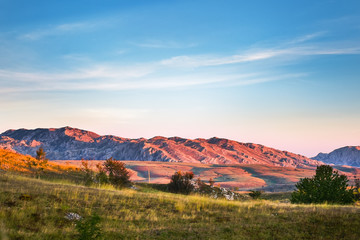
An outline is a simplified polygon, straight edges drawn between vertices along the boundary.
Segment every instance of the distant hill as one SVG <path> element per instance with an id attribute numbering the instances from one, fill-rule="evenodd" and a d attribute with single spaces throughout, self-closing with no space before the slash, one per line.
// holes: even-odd
<path id="1" fill-rule="evenodd" d="M 108 135 L 102 136 L 92 132 L 69 127 L 55 129 L 55 128 L 46 129 L 42 128 L 31 130 L 24 129 L 12 130 L 8 130 L 0 135 L 0 148 L 7 149 L 24 154 L 28 154 L 34 156 L 37 149 L 41 146 L 45 149 L 48 158 L 52 160 L 78 160 L 82 159 L 99 160 L 107 159 L 111 157 L 120 160 L 155 161 L 172 162 L 198 163 L 213 164 L 261 164 L 277 166 L 296 167 L 312 167 L 323 163 L 304 156 L 267 147 L 262 145 L 251 143 L 243 143 L 221 138 L 217 138 L 203 139 L 199 138 L 194 140 L 177 137 L 173 137 L 167 138 L 158 136 L 150 139 L 130 139 Z"/>
<path id="2" fill-rule="evenodd" d="M 360 167 L 360 146 L 347 146 L 335 150 L 327 154 L 325 153 L 320 153 L 316 156 L 312 158 L 315 160 L 322 161 L 325 163 L 328 163 L 338 165 L 346 165 Z"/>

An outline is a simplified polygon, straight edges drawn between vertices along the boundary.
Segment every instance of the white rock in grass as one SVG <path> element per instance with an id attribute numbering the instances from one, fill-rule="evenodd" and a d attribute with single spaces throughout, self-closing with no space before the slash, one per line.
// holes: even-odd
<path id="1" fill-rule="evenodd" d="M 77 220 L 76 221 L 81 219 L 82 218 L 79 214 L 70 212 L 68 213 L 66 213 L 65 218 L 68 220 L 73 221 Z"/>

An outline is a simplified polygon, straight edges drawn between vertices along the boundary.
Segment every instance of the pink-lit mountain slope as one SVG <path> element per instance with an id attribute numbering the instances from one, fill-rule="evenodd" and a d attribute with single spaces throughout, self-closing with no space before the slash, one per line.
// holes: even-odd
<path id="1" fill-rule="evenodd" d="M 177 137 L 166 138 L 164 137 L 156 137 L 149 139 L 130 139 L 107 135 L 103 136 L 87 131 L 69 127 L 54 129 L 39 129 L 29 130 L 25 129 L 9 130 L 0 135 L 0 148 L 9 149 L 24 154 L 35 155 L 36 150 L 41 146 L 46 150 L 48 158 L 52 160 L 68 160 L 89 159 L 100 160 L 112 157 L 119 160 L 157 161 L 214 164 L 262 164 L 278 166 L 297 167 L 312 167 L 323 163 L 316 160 L 310 159 L 304 156 L 263 146 L 258 144 L 248 143 L 243 143 L 221 138 L 199 139 L 194 140 Z"/>

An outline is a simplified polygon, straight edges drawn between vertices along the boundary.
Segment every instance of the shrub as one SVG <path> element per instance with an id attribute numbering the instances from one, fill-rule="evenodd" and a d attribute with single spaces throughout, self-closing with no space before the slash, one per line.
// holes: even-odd
<path id="1" fill-rule="evenodd" d="M 109 180 L 104 167 L 102 164 L 98 163 L 97 165 L 96 163 L 96 167 L 98 171 L 97 172 L 96 177 L 95 175 L 95 180 L 99 185 L 109 183 Z"/>
<path id="2" fill-rule="evenodd" d="M 354 197 L 356 201 L 359 201 L 360 199 L 360 179 L 355 177 L 354 178 L 355 185 L 354 188 Z"/>
<path id="3" fill-rule="evenodd" d="M 120 161 L 116 161 L 112 157 L 104 162 L 104 167 L 106 171 L 108 174 L 108 179 L 110 183 L 116 187 L 123 187 L 131 184 L 130 177 L 130 173 L 126 168 L 124 163 Z"/>
<path id="4" fill-rule="evenodd" d="M 86 186 L 90 186 L 94 181 L 94 173 L 89 166 L 89 163 L 86 159 L 86 162 L 83 158 L 81 161 L 81 169 L 83 173 L 84 171 L 84 183 Z"/>
<path id="5" fill-rule="evenodd" d="M 189 172 L 183 173 L 180 171 L 179 171 L 172 175 L 170 183 L 168 185 L 169 191 L 176 193 L 179 193 L 188 194 L 193 191 L 194 187 L 192 181 L 191 183 L 192 178 L 193 180 L 194 174 L 193 172 Z"/>
<path id="6" fill-rule="evenodd" d="M 36 158 L 38 161 L 42 161 L 46 163 L 47 163 L 48 159 L 46 159 L 46 153 L 42 147 L 40 147 L 36 152 Z"/>
<path id="7" fill-rule="evenodd" d="M 33 165 L 36 166 L 35 171 L 36 176 L 39 178 L 40 178 L 40 176 L 44 171 L 48 164 L 48 159 L 46 157 L 46 153 L 42 147 L 40 147 L 36 152 L 36 162 L 33 162 Z M 31 165 L 28 166 L 31 167 Z"/>
<path id="8" fill-rule="evenodd" d="M 212 188 L 214 186 L 215 180 L 214 182 L 213 178 L 210 178 L 209 180 L 209 184 Z"/>
<path id="9" fill-rule="evenodd" d="M 262 191 L 252 190 L 251 191 L 248 195 L 253 199 L 260 199 L 262 194 Z"/>
<path id="10" fill-rule="evenodd" d="M 87 218 L 83 218 L 79 220 L 78 221 L 76 225 L 76 230 L 78 231 L 77 238 L 79 240 L 83 240 L 100 239 L 101 237 L 101 230 L 99 226 L 97 225 L 99 224 L 101 219 L 100 218 L 97 214 L 93 214 L 93 215 Z"/>
<path id="11" fill-rule="evenodd" d="M 339 175 L 338 171 L 334 171 L 332 167 L 328 165 L 317 166 L 315 177 L 314 175 L 312 178 L 306 178 L 302 179 L 295 185 L 297 190 L 292 193 L 291 198 L 291 203 L 325 203 L 348 204 L 354 202 L 354 196 L 352 187 L 349 190 L 348 181 L 349 181 L 345 175 Z"/>

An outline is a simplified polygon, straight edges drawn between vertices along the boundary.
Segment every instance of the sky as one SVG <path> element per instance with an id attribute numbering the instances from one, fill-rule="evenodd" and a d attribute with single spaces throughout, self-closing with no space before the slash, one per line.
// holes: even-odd
<path id="1" fill-rule="evenodd" d="M 252 142 L 313 157 L 320 152 L 329 152 L 340 147 L 360 144 L 360 0 L 283 1 L 191 0 L 172 1 L 166 0 L 103 1 L 87 0 L 72 1 L 0 0 L 0 133 L 10 129 L 26 128 L 30 129 L 69 126 L 92 131 L 103 135 L 108 134 L 131 138 L 162 136 L 178 136 L 188 138 L 200 138 L 221 137 L 243 142 Z"/>

